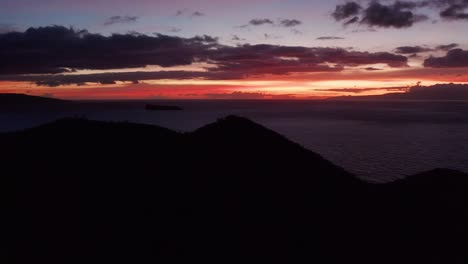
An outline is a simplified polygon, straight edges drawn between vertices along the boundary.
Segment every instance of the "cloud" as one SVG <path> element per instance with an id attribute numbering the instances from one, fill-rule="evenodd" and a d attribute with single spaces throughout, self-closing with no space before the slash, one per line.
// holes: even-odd
<path id="1" fill-rule="evenodd" d="M 219 39 L 218 37 L 214 37 L 207 35 L 202 35 L 200 36 L 196 36 L 190 39 L 190 40 L 195 42 L 198 43 L 204 43 L 217 44 L 217 43 Z"/>
<path id="2" fill-rule="evenodd" d="M 273 25 L 275 23 L 271 20 L 266 18 L 258 18 L 250 20 L 248 24 L 254 26 L 259 26 L 267 24 Z"/>
<path id="3" fill-rule="evenodd" d="M 452 44 L 444 45 L 440 45 L 435 48 L 438 50 L 446 51 L 450 50 L 459 46 L 459 44 L 453 43 Z"/>
<path id="4" fill-rule="evenodd" d="M 294 27 L 302 24 L 302 21 L 295 19 L 284 19 L 280 20 L 279 24 L 284 27 Z"/>
<path id="5" fill-rule="evenodd" d="M 449 20 L 468 20 L 468 1 L 466 0 L 439 0 L 435 2 L 440 2 L 440 4 L 446 4 L 445 9 L 440 12 L 440 17 Z"/>
<path id="6" fill-rule="evenodd" d="M 0 34 L 0 73 L 3 80 L 19 80 L 37 82 L 41 85 L 54 86 L 68 84 L 82 84 L 88 82 L 111 84 L 116 81 L 128 81 L 158 79 L 181 79 L 200 78 L 216 80 L 227 79 L 242 79 L 250 76 L 273 75 L 284 75 L 292 73 L 329 72 L 340 72 L 346 67 L 368 66 L 375 64 L 385 64 L 391 67 L 407 67 L 407 57 L 387 52 L 362 52 L 339 48 L 269 45 L 265 44 L 252 45 L 248 44 L 233 46 L 223 45 L 219 43 L 217 38 L 205 35 L 186 38 L 156 34 L 152 36 L 141 34 L 117 34 L 105 36 L 58 26 L 41 28 L 31 28 L 22 33 L 12 33 Z M 163 71 L 151 73 L 123 73 L 92 75 L 70 75 L 60 74 L 83 69 L 102 70 L 144 67 L 150 65 L 157 65 L 164 67 L 190 65 L 196 62 L 211 65 L 203 72 L 173 71 Z M 18 74 L 59 74 L 51 75 L 18 76 Z"/>
<path id="7" fill-rule="evenodd" d="M 359 22 L 359 17 L 355 16 L 357 17 L 354 17 L 345 22 L 344 23 L 345 27 L 346 26 Z"/>
<path id="8" fill-rule="evenodd" d="M 104 24 L 105 25 L 111 25 L 119 23 L 133 23 L 138 21 L 136 20 L 140 19 L 136 16 L 114 16 L 109 18 L 108 18 Z"/>
<path id="9" fill-rule="evenodd" d="M 334 12 L 330 15 L 337 21 L 341 21 L 345 25 L 358 24 L 374 27 L 391 28 L 405 28 L 413 26 L 416 23 L 428 20 L 429 16 L 417 12 L 427 11 L 427 7 L 438 10 L 440 18 L 447 20 L 468 20 L 468 0 L 427 0 L 405 1 L 394 1 L 390 3 L 386 0 L 372 0 L 364 7 L 356 1 L 351 1 L 344 4 L 337 5 Z"/>
<path id="10" fill-rule="evenodd" d="M 392 5 L 384 5 L 374 0 L 364 11 L 363 16 L 360 22 L 361 24 L 365 24 L 371 26 L 382 27 L 386 28 L 390 27 L 399 28 L 411 27 L 415 23 L 423 21 L 429 19 L 424 15 L 419 15 L 412 12 L 411 10 L 419 6 L 415 3 L 411 2 L 401 2 L 397 1 Z"/>
<path id="11" fill-rule="evenodd" d="M 423 62 L 425 67 L 434 68 L 447 68 L 464 67 L 468 67 L 468 50 L 456 49 L 452 49 L 447 52 L 446 56 L 442 57 L 431 57 L 427 59 Z"/>
<path id="12" fill-rule="evenodd" d="M 413 10 L 427 5 L 427 3 L 416 1 L 417 2 L 396 1 L 392 4 L 383 4 L 378 1 L 371 1 L 365 9 L 358 2 L 348 2 L 342 5 L 337 5 L 335 10 L 332 14 L 332 17 L 337 21 L 341 21 L 345 20 L 342 25 L 348 25 L 356 23 L 373 27 L 379 27 L 388 28 L 392 27 L 397 28 L 403 28 L 410 27 L 415 23 L 423 21 L 428 19 L 428 17 L 424 15 L 414 13 Z"/>
<path id="13" fill-rule="evenodd" d="M 250 26 L 256 26 L 269 25 L 281 27 L 292 28 L 298 26 L 302 24 L 302 21 L 301 21 L 297 19 L 278 19 L 277 23 L 275 23 L 272 19 L 266 18 L 254 18 L 256 19 L 252 19 L 245 25 L 240 26 L 240 28 L 244 28 Z"/>
<path id="14" fill-rule="evenodd" d="M 260 45 L 246 45 L 234 47 L 223 46 L 219 48 L 210 55 L 211 61 L 215 62 L 216 68 L 211 69 L 212 73 L 217 71 L 235 73 L 240 76 L 245 76 L 267 74 L 284 74 L 306 72 L 325 72 L 342 71 L 345 66 L 352 67 L 362 65 L 381 64 L 386 64 L 391 67 L 407 67 L 407 57 L 385 52 L 379 52 L 375 53 L 352 51 L 340 48 L 311 48 L 298 46 L 292 47 L 262 44 Z"/>
<path id="15" fill-rule="evenodd" d="M 372 67 L 366 67 L 365 70 L 368 71 L 379 71 L 383 70 L 383 69 Z"/>
<path id="16" fill-rule="evenodd" d="M 421 53 L 435 51 L 448 51 L 458 46 L 458 44 L 454 43 L 450 44 L 437 46 L 434 48 L 425 47 L 421 46 L 404 46 L 398 47 L 395 49 L 395 53 L 400 54 L 411 55 L 414 57 L 416 57 L 418 53 Z"/>
<path id="17" fill-rule="evenodd" d="M 178 71 L 159 71 L 157 72 L 124 72 L 106 73 L 70 75 L 59 74 L 55 75 L 0 75 L 0 80 L 10 80 L 34 83 L 39 86 L 43 86 L 54 87 L 70 85 L 87 85 L 87 83 L 97 83 L 105 85 L 113 85 L 118 83 L 116 82 L 121 82 L 137 84 L 141 81 L 150 80 L 170 79 L 183 80 L 198 78 L 215 79 L 217 74 L 206 72 Z"/>
<path id="18" fill-rule="evenodd" d="M 244 38 L 239 37 L 239 36 L 234 34 L 233 36 L 232 34 L 232 39 L 230 40 L 235 41 L 243 41 L 247 40 Z"/>
<path id="19" fill-rule="evenodd" d="M 346 39 L 342 37 L 330 36 L 322 36 L 324 37 L 319 37 L 315 39 L 317 40 L 342 40 Z"/>
<path id="20" fill-rule="evenodd" d="M 205 14 L 199 11 L 195 11 L 190 15 L 193 17 L 200 17 L 205 16 Z"/>
<path id="21" fill-rule="evenodd" d="M 22 33 L 12 33 L 0 34 L 0 74 L 20 73 L 59 73 L 68 72 L 72 69 L 114 69 L 144 67 L 148 65 L 158 65 L 164 67 L 183 65 L 190 65 L 196 60 L 196 56 L 201 54 L 208 49 L 218 45 L 215 38 L 205 36 L 190 38 L 183 38 L 158 34 L 154 36 L 139 34 L 114 34 L 110 36 L 105 36 L 98 34 L 92 34 L 85 30 L 78 30 L 57 26 L 31 28 Z"/>
<path id="22" fill-rule="evenodd" d="M 395 53 L 400 54 L 414 54 L 426 52 L 432 51 L 433 49 L 425 47 L 419 46 L 400 46 L 395 49 Z"/>
<path id="23" fill-rule="evenodd" d="M 185 8 L 184 9 L 180 9 L 176 11 L 175 16 L 183 16 L 187 14 L 190 17 L 202 17 L 206 14 L 200 11 L 192 11 L 192 13 L 189 9 Z"/>
<path id="24" fill-rule="evenodd" d="M 362 6 L 356 2 L 348 2 L 342 5 L 337 5 L 334 12 L 333 11 L 332 16 L 336 19 L 334 20 L 340 21 L 358 15 L 362 9 Z"/>

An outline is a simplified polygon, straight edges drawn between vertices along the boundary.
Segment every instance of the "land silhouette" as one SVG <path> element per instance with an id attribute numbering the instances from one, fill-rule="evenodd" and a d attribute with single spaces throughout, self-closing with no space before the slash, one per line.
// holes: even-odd
<path id="1" fill-rule="evenodd" d="M 364 101 L 366 100 L 371 101 L 441 101 L 468 101 L 468 84 L 455 84 L 451 83 L 449 84 L 438 84 L 430 86 L 422 86 L 418 85 L 410 88 L 405 92 L 391 93 L 380 95 L 356 96 L 342 96 L 330 98 L 329 100 Z M 341 91 L 347 91 L 345 89 Z"/>
<path id="2" fill-rule="evenodd" d="M 242 117 L 229 116 L 190 133 L 179 133 L 161 127 L 129 123 L 115 123 L 69 118 L 22 131 L 0 134 L 2 170 L 2 218 L 7 220 L 2 229 L 0 255 L 2 263 L 176 263 L 181 262 L 236 263 L 250 261 L 273 263 L 467 263 L 468 257 L 465 241 L 468 236 L 468 175 L 453 170 L 437 169 L 385 184 L 369 183 L 324 159 L 319 155 L 262 126 Z"/>

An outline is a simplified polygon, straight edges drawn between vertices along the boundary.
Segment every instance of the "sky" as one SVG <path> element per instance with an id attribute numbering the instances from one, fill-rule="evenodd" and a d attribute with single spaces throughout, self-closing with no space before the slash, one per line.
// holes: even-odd
<path id="1" fill-rule="evenodd" d="M 426 0 L 408 1 L 378 0 L 340 1 L 297 0 L 287 1 L 263 0 L 236 1 L 218 0 L 132 0 L 0 0 L 0 92 L 28 94 L 70 99 L 135 99 L 158 98 L 193 99 L 314 99 L 338 96 L 369 95 L 407 91 L 411 86 L 444 83 L 468 83 L 468 0 Z"/>

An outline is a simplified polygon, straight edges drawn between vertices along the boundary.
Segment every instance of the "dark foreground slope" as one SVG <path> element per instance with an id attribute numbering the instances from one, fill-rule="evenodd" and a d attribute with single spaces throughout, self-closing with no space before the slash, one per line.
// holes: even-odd
<path id="1" fill-rule="evenodd" d="M 108 123 L 74 119 L 68 119 L 21 132 L 0 135 L 2 171 L 2 216 L 9 223 L 2 226 L 1 245 L 1 263 L 140 263 L 196 262 L 236 263 L 255 261 L 271 263 L 315 262 L 320 263 L 466 263 L 468 259 L 466 248 L 468 213 L 468 176 L 455 171 L 435 170 L 386 185 L 374 185 L 360 181 L 353 175 L 323 159 L 318 155 L 251 121 L 236 117 L 229 117 L 189 134 L 180 134 L 160 127 L 122 123 Z"/>

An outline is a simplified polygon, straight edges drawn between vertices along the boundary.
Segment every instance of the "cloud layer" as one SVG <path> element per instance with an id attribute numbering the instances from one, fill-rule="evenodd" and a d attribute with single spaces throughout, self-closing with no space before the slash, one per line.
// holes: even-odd
<path id="1" fill-rule="evenodd" d="M 137 22 L 138 18 L 137 16 L 113 16 L 109 18 L 108 18 L 104 24 L 105 25 L 111 25 L 121 23 L 132 23 Z"/>
<path id="2" fill-rule="evenodd" d="M 372 27 L 391 28 L 407 28 L 412 26 L 416 23 L 428 20 L 428 15 L 424 13 L 429 9 L 433 9 L 438 10 L 439 17 L 445 20 L 468 20 L 468 0 L 431 0 L 409 1 L 395 1 L 374 0 L 367 1 L 367 5 L 361 5 L 362 2 L 352 1 L 337 5 L 334 11 L 331 15 L 337 21 L 342 22 L 345 26 L 353 24 L 358 24 Z"/>
<path id="3" fill-rule="evenodd" d="M 449 68 L 464 67 L 468 67 L 468 50 L 457 49 L 453 49 L 449 51 L 448 51 L 446 55 L 447 56 L 439 57 L 431 57 L 427 59 L 423 62 L 425 67 L 436 68 Z"/>
<path id="4" fill-rule="evenodd" d="M 386 52 L 361 52 L 339 48 L 268 45 L 264 44 L 254 45 L 247 44 L 235 46 L 220 45 L 217 38 L 205 35 L 188 38 L 169 36 L 158 34 L 151 36 L 134 33 L 130 34 L 105 36 L 58 26 L 41 28 L 31 28 L 22 33 L 12 33 L 0 34 L 0 54 L 3 59 L 0 62 L 0 75 L 37 74 L 57 74 L 86 69 L 95 70 L 107 70 L 129 68 L 139 68 L 151 65 L 166 67 L 189 65 L 196 63 L 204 63 L 212 65 L 203 72 L 162 72 L 150 74 L 146 73 L 130 73 L 124 78 L 122 73 L 107 75 L 78 77 L 69 75 L 45 76 L 43 78 L 35 77 L 38 84 L 54 86 L 62 84 L 93 82 L 111 84 L 115 81 L 136 81 L 148 78 L 158 79 L 167 78 L 201 78 L 218 80 L 227 79 L 239 79 L 261 75 L 281 75 L 293 73 L 316 72 L 332 72 L 341 71 L 346 67 L 353 67 L 376 64 L 386 64 L 390 67 L 406 67 L 408 59 L 404 56 Z M 137 75 L 129 78 L 129 74 Z"/>

